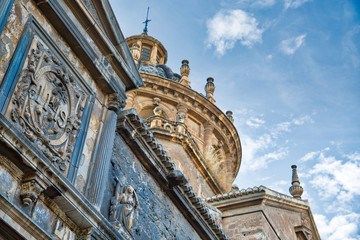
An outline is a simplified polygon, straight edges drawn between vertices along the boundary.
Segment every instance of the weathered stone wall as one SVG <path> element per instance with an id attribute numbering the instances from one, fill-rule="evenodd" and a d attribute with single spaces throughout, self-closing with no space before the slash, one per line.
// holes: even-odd
<path id="1" fill-rule="evenodd" d="M 177 143 L 161 139 L 158 139 L 158 141 L 163 147 L 171 158 L 175 165 L 177 169 L 181 171 L 189 181 L 189 183 L 193 188 L 194 192 L 201 198 L 205 198 L 207 197 L 214 196 L 215 194 L 210 187 L 189 156 L 185 151 L 182 145 Z"/>
<path id="2" fill-rule="evenodd" d="M 246 205 L 236 208 L 230 208 L 223 211 L 222 225 L 224 230 L 228 235 L 230 239 L 247 239 L 251 240 L 256 239 L 296 239 L 296 229 L 301 228 L 305 229 L 305 234 L 311 235 L 314 233 L 308 213 L 300 208 L 296 208 L 288 206 L 282 206 L 277 203 L 267 202 L 263 203 L 259 203 Z"/>
<path id="3" fill-rule="evenodd" d="M 224 231 L 228 234 L 229 238 L 233 240 L 242 239 L 254 240 L 261 239 L 277 239 L 276 235 L 275 235 L 261 211 L 240 215 L 236 214 L 232 215 L 231 210 L 227 214 L 228 216 L 224 218 L 222 223 Z M 286 239 L 291 239 L 289 238 L 283 238 Z"/>
<path id="4" fill-rule="evenodd" d="M 296 239 L 295 227 L 297 226 L 301 226 L 302 225 L 301 216 L 302 216 L 300 211 L 294 211 L 294 209 L 289 208 L 289 209 L 277 207 L 265 204 L 264 207 L 264 213 L 267 217 L 270 223 L 276 231 L 280 238 L 281 239 Z"/>
<path id="5" fill-rule="evenodd" d="M 173 203 L 156 181 L 142 165 L 126 144 L 122 138 L 117 133 L 115 141 L 112 158 L 112 173 L 109 177 L 106 192 L 101 210 L 104 216 L 109 216 L 110 199 L 114 194 L 114 189 L 115 185 L 114 176 L 118 177 L 122 186 L 131 185 L 136 191 L 139 201 L 139 206 L 136 210 L 135 218 L 132 230 L 132 234 L 135 239 L 201 239 L 182 214 Z"/>

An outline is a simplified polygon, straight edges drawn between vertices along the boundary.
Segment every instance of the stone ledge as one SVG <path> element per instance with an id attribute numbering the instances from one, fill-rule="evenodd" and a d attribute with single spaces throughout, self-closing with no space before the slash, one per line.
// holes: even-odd
<path id="1" fill-rule="evenodd" d="M 292 197 L 286 195 L 270 189 L 262 185 L 258 187 L 249 188 L 231 192 L 229 193 L 218 195 L 204 199 L 208 203 L 219 203 L 223 201 L 230 200 L 235 200 L 242 197 L 247 196 L 251 197 L 253 196 L 257 198 L 260 194 L 262 198 L 265 198 L 273 200 L 280 200 L 281 198 L 282 202 L 285 202 L 291 204 L 296 204 L 300 205 L 309 206 L 308 201 L 306 200 L 296 199 Z"/>

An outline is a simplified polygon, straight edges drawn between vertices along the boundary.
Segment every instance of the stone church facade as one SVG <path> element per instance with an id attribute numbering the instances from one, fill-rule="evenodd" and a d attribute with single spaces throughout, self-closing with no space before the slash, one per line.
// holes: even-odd
<path id="1" fill-rule="evenodd" d="M 240 168 L 242 150 L 239 136 L 232 122 L 231 112 L 223 113 L 214 103 L 215 80 L 209 77 L 205 87 L 206 95 L 200 94 L 190 88 L 189 61 L 183 60 L 179 75 L 166 66 L 167 52 L 162 43 L 145 33 L 125 39 L 108 1 L 82 0 L 1 0 L 0 7 L 0 239 L 165 239 L 320 239 L 308 203 L 300 199 L 302 190 L 295 170 L 293 177 L 292 197 L 282 195 L 264 187 L 243 191 L 231 186 Z"/>

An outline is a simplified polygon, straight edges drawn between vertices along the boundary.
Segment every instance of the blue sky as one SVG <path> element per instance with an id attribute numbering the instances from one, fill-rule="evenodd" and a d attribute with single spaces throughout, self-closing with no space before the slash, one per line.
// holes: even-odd
<path id="1" fill-rule="evenodd" d="M 243 147 L 243 158 L 239 174 L 235 182 L 241 188 L 263 185 L 286 194 L 291 182 L 291 164 L 297 164 L 301 183 L 304 188 L 303 199 L 309 199 L 316 222 L 322 238 L 333 240 L 360 239 L 360 120 L 360 6 L 360 2 L 355 0 L 202 0 L 195 1 L 187 0 L 136 0 L 128 1 L 110 0 L 125 37 L 141 33 L 148 5 L 150 8 L 149 34 L 162 42 L 168 52 L 168 64 L 175 72 L 179 72 L 181 60 L 188 59 L 191 70 L 189 78 L 193 89 L 203 93 L 207 77 L 214 77 L 216 86 L 215 95 L 216 103 L 223 111 L 232 110 Z"/>

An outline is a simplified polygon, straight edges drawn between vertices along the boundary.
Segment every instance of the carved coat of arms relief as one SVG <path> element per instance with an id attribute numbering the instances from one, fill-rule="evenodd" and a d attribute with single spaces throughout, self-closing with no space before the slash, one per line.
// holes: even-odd
<path id="1" fill-rule="evenodd" d="M 74 149 L 78 133 L 79 133 L 84 109 L 88 96 L 79 85 L 72 72 L 59 58 L 43 45 L 40 41 L 35 39 L 32 44 L 28 56 L 13 93 L 6 114 L 34 145 L 38 147 L 61 171 L 66 172 Z"/>

